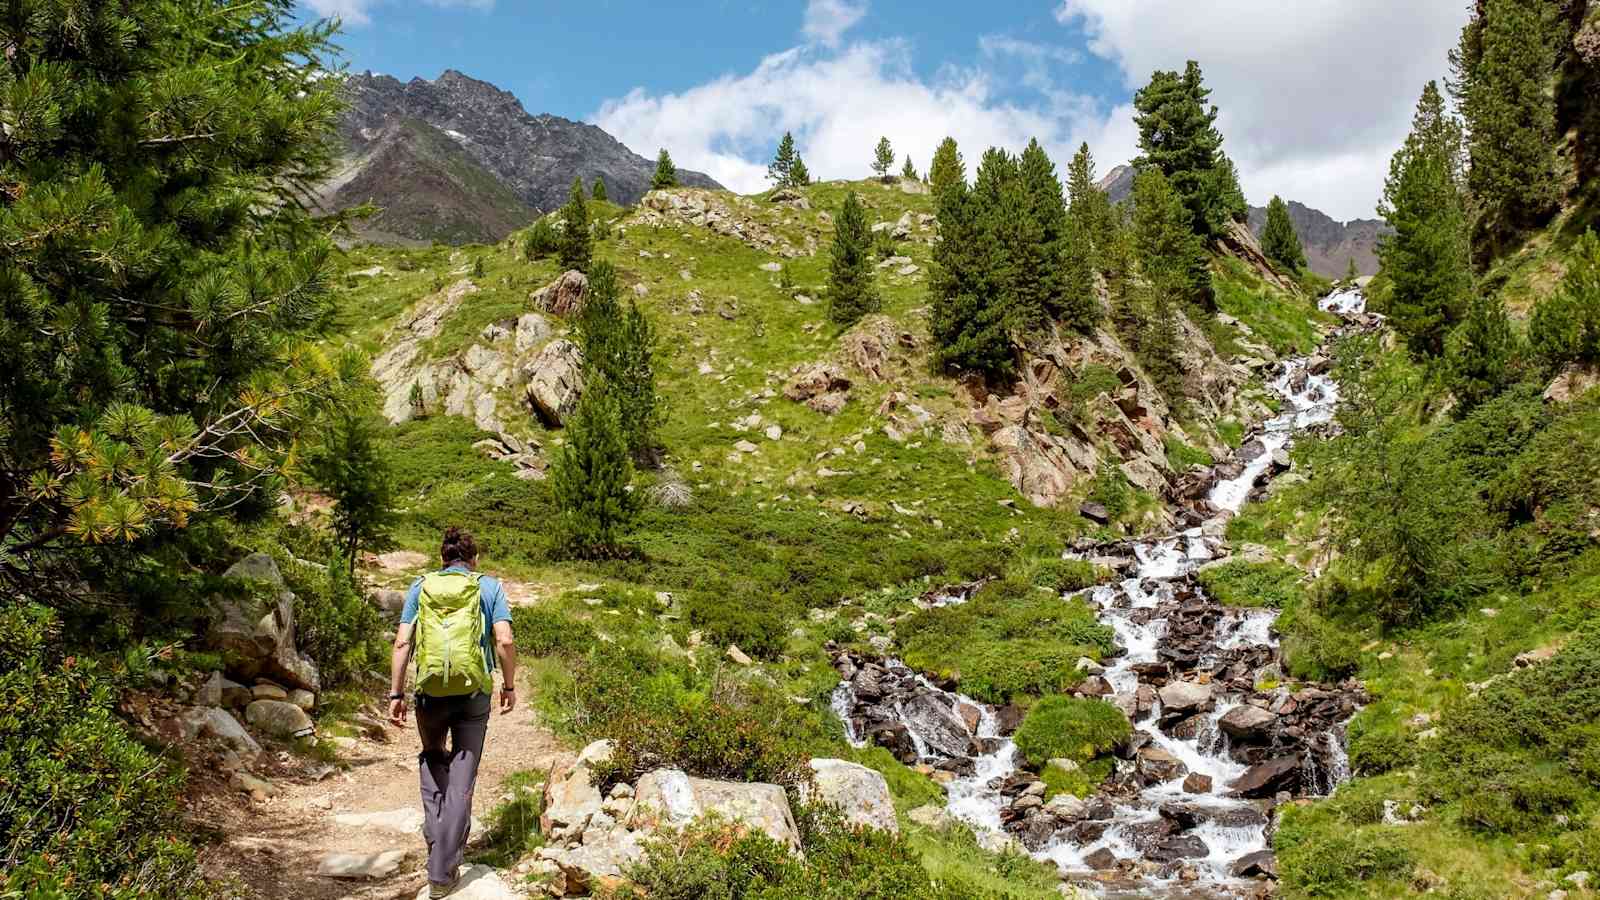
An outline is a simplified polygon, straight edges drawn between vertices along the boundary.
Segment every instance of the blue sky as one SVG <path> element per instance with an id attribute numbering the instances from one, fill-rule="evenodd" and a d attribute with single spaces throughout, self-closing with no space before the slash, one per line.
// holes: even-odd
<path id="1" fill-rule="evenodd" d="M 615 0 L 306 0 L 306 15 L 340 15 L 346 23 L 341 42 L 351 69 L 430 78 L 451 67 L 514 92 L 530 112 L 548 112 L 599 124 L 644 156 L 666 145 L 680 165 L 708 172 L 735 190 L 757 191 L 770 149 L 785 129 L 793 131 L 814 176 L 863 177 L 872 145 L 882 133 L 923 168 L 939 138 L 952 133 L 972 161 L 990 144 L 1016 148 L 1037 136 L 1062 166 L 1079 141 L 1090 143 L 1103 171 L 1135 154 L 1131 93 L 1156 68 L 1179 68 L 1188 57 L 1201 60 L 1221 111 L 1221 126 L 1252 203 L 1280 193 L 1344 218 L 1372 215 L 1389 155 L 1404 135 L 1416 97 L 1426 79 L 1443 76 L 1444 54 L 1465 16 L 1464 0 L 1050 0 L 971 3 L 901 0 L 711 0 L 673 4 Z"/>

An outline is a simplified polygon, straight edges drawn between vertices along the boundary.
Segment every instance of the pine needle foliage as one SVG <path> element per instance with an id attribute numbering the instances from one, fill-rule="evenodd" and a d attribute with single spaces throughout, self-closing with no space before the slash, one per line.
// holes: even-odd
<path id="1" fill-rule="evenodd" d="M 670 154 L 666 148 L 661 148 L 658 154 L 657 165 L 652 178 L 652 189 L 665 189 L 677 187 L 679 183 L 676 168 Z"/>
<path id="2" fill-rule="evenodd" d="M 602 178 L 598 176 L 593 181 L 590 195 L 592 200 L 599 202 L 604 202 L 608 200 L 607 190 L 604 182 Z"/>
<path id="3" fill-rule="evenodd" d="M 584 383 L 603 380 L 610 388 L 618 408 L 626 446 L 635 459 L 644 459 L 655 447 L 656 430 L 661 423 L 663 412 L 661 399 L 656 389 L 654 364 L 657 342 L 654 327 L 632 299 L 625 308 L 619 301 L 620 292 L 614 267 L 609 262 L 599 261 L 592 266 L 585 298 L 576 323 L 577 340 L 582 353 Z"/>
<path id="4" fill-rule="evenodd" d="M 627 554 L 626 541 L 637 521 L 641 503 L 630 487 L 634 472 L 627 444 L 620 406 L 608 382 L 602 375 L 587 383 L 550 473 L 550 486 L 558 508 L 555 538 L 558 550 L 578 558 L 593 559 L 616 558 Z"/>
<path id="5" fill-rule="evenodd" d="M 889 172 L 895 162 L 895 154 L 888 137 L 881 137 L 875 148 L 872 168 L 879 178 L 886 181 L 889 179 Z"/>
<path id="6" fill-rule="evenodd" d="M 937 147 L 929 168 L 929 181 L 933 191 L 936 196 L 959 183 L 964 184 L 966 177 L 965 167 L 956 142 L 952 137 L 945 137 Z"/>
<path id="7" fill-rule="evenodd" d="M 1292 272 L 1298 271 L 1307 265 L 1302 243 L 1290 218 L 1288 207 L 1280 196 L 1274 195 L 1267 207 L 1266 220 L 1262 236 L 1262 248 L 1268 258 Z"/>
<path id="8" fill-rule="evenodd" d="M 794 171 L 799 159 L 792 133 L 786 131 L 779 143 L 773 162 L 768 166 L 767 177 L 778 188 L 795 186 Z"/>
<path id="9" fill-rule="evenodd" d="M 568 203 L 562 208 L 561 215 L 565 222 L 558 248 L 559 263 L 563 270 L 572 270 L 587 272 L 591 264 L 593 252 L 593 236 L 589 211 L 581 178 L 575 178 L 569 194 Z"/>
<path id="10" fill-rule="evenodd" d="M 847 195 L 835 220 L 835 232 L 830 251 L 828 302 L 829 317 L 835 324 L 847 326 L 881 308 L 881 299 L 876 290 L 872 257 L 872 236 L 866 220 L 865 211 L 856 193 L 852 190 Z"/>
<path id="11" fill-rule="evenodd" d="M 1215 125 L 1217 107 L 1208 105 L 1210 90 L 1204 86 L 1200 65 L 1191 59 L 1183 72 L 1155 71 L 1149 83 L 1135 94 L 1135 123 L 1139 129 L 1141 154 L 1135 165 L 1160 169 L 1191 215 L 1191 228 L 1201 235 L 1219 235 L 1231 221 L 1242 221 L 1247 211 L 1234 167 L 1221 148 L 1223 138 Z"/>

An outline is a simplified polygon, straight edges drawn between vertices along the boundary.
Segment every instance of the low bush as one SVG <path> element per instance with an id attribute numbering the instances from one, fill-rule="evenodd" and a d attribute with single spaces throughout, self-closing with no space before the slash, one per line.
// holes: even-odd
<path id="1" fill-rule="evenodd" d="M 1214 464 L 1215 459 L 1208 451 L 1188 445 L 1174 436 L 1169 434 L 1164 441 L 1166 456 L 1170 466 L 1176 471 L 1181 472 L 1195 465 L 1208 466 Z"/>
<path id="2" fill-rule="evenodd" d="M 1115 762 L 1112 757 L 1102 756 L 1079 764 L 1078 768 L 1071 771 L 1046 764 L 1041 771 L 1041 779 L 1046 785 L 1045 800 L 1063 793 L 1082 799 L 1093 796 L 1114 770 Z"/>
<path id="3" fill-rule="evenodd" d="M 516 606 L 511 610 L 513 635 L 519 653 L 537 657 L 554 656 L 570 657 L 584 653 L 596 643 L 596 634 L 592 625 L 548 605 Z"/>
<path id="4" fill-rule="evenodd" d="M 1052 558 L 1036 561 L 1029 570 L 1029 580 L 1035 586 L 1048 588 L 1058 593 L 1067 593 L 1091 587 L 1097 582 L 1097 575 L 1093 565 L 1085 560 L 1057 559 Z"/>
<path id="5" fill-rule="evenodd" d="M 1329 621 L 1308 608 L 1302 607 L 1278 620 L 1278 628 L 1283 631 L 1282 654 L 1290 674 L 1297 678 L 1318 681 L 1335 681 L 1352 675 L 1360 666 L 1360 640 L 1355 630 Z"/>
<path id="6" fill-rule="evenodd" d="M 1286 609 L 1296 604 L 1304 594 L 1300 570 L 1283 563 L 1253 563 L 1242 560 L 1233 560 L 1218 566 L 1202 570 L 1197 577 L 1201 585 L 1221 604 L 1237 607 L 1268 607 L 1278 609 Z"/>
<path id="7" fill-rule="evenodd" d="M 559 248 L 560 235 L 548 217 L 542 217 L 527 230 L 523 242 L 523 254 L 529 260 L 543 259 L 554 255 Z"/>
<path id="8" fill-rule="evenodd" d="M 1352 726 L 1349 741 L 1349 762 L 1353 773 L 1363 776 L 1373 776 L 1409 766 L 1415 762 L 1417 757 L 1417 741 L 1401 727 L 1382 727 L 1369 730 L 1358 730 Z"/>
<path id="9" fill-rule="evenodd" d="M 918 612 L 896 624 L 905 663 L 920 670 L 958 679 L 964 691 L 987 703 L 1007 703 L 1065 691 L 1081 679 L 1075 667 L 1079 657 L 1099 658 L 1114 648 L 1114 631 L 1099 622 L 1093 610 L 1079 598 L 1062 598 L 1052 590 L 1042 590 L 1023 578 L 1008 578 L 985 585 L 967 603 Z"/>
<path id="10" fill-rule="evenodd" d="M 686 595 L 685 604 L 689 623 L 700 630 L 708 641 L 719 646 L 736 645 L 744 652 L 756 658 L 773 660 L 783 652 L 787 637 L 786 617 L 770 598 L 760 598 L 743 593 L 728 595 L 696 591 Z"/>
<path id="11" fill-rule="evenodd" d="M 183 772 L 145 747 L 114 711 L 121 686 L 111 672 L 94 659 L 63 653 L 59 620 L 51 610 L 25 602 L 8 601 L 0 610 L 0 849 L 0 896 L 62 898 L 189 898 L 209 896 L 195 866 L 194 850 L 186 841 L 177 803 Z"/>
<path id="12" fill-rule="evenodd" d="M 325 569 L 307 564 L 280 552 L 277 556 L 286 584 L 295 594 L 296 635 L 299 648 L 313 658 L 318 665 L 324 688 L 336 687 L 348 683 L 359 674 L 379 669 L 387 660 L 388 631 L 375 604 L 368 599 L 353 578 L 344 559 L 335 553 Z"/>
<path id="13" fill-rule="evenodd" d="M 1120 709 L 1102 700 L 1054 695 L 1042 699 L 1030 708 L 1014 737 L 1017 749 L 1033 767 L 1043 766 L 1051 758 L 1066 758 L 1081 764 L 1109 752 L 1132 733 L 1132 726 Z"/>
<path id="14" fill-rule="evenodd" d="M 877 771 L 884 776 L 897 809 L 904 811 L 928 804 L 944 805 L 946 798 L 945 791 L 941 786 L 926 776 L 901 763 L 886 748 L 873 745 L 859 748 L 851 748 L 844 758 Z"/>
<path id="15" fill-rule="evenodd" d="M 1316 811 L 1289 807 L 1274 838 L 1281 882 L 1288 896 L 1321 897 L 1343 896 L 1359 887 L 1373 895 L 1369 882 L 1380 879 L 1401 879 L 1409 877 L 1416 863 L 1410 850 L 1396 842 L 1393 834 L 1380 826 L 1352 828 L 1315 822 Z"/>

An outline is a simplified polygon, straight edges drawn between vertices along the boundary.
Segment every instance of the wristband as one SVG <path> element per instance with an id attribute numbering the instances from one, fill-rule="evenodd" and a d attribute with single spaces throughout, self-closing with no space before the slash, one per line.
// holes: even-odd
<path id="1" fill-rule="evenodd" d="M 403 700 L 405 696 L 401 693 L 392 693 L 387 696 L 387 699 L 392 700 Z"/>
<path id="2" fill-rule="evenodd" d="M 504 686 L 500 689 L 502 693 L 515 693 L 515 686 Z"/>

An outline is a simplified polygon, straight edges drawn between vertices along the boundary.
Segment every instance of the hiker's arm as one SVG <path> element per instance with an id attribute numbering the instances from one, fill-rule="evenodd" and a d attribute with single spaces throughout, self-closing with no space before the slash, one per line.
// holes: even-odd
<path id="1" fill-rule="evenodd" d="M 495 649 L 503 681 L 503 688 L 501 692 L 501 713 L 509 712 L 515 703 L 515 692 L 517 659 L 512 629 L 510 621 L 497 621 L 493 627 Z M 504 688 L 513 688 L 513 692 L 507 693 Z"/>
<path id="2" fill-rule="evenodd" d="M 403 695 L 406 678 L 406 669 L 413 649 L 412 638 L 415 622 L 404 622 L 397 628 L 391 658 L 391 669 L 389 711 L 391 719 L 398 724 L 404 724 L 406 712 L 406 704 Z"/>

